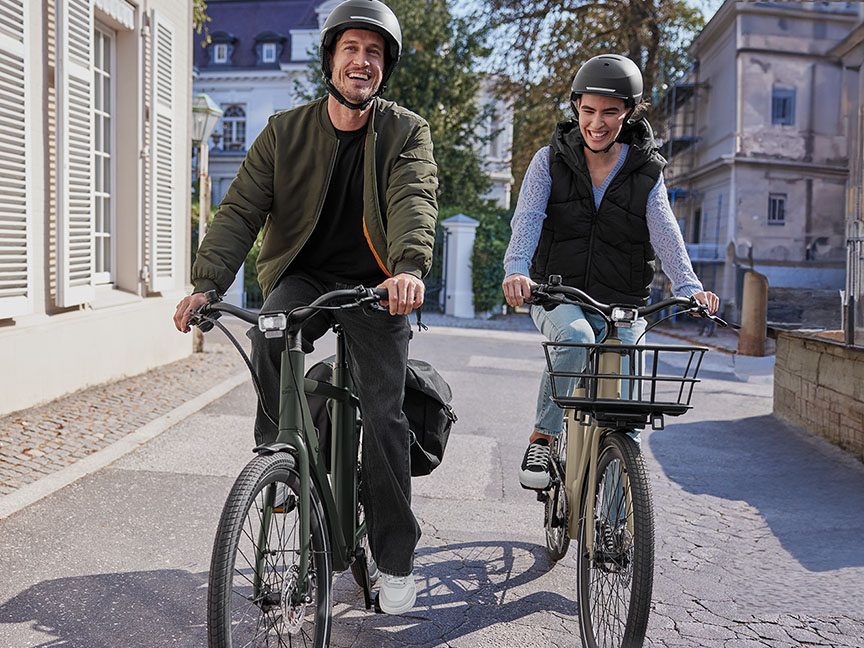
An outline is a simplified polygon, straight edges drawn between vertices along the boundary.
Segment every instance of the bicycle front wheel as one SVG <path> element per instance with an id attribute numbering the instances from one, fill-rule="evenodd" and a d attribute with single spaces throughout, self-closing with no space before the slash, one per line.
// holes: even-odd
<path id="1" fill-rule="evenodd" d="M 208 635 L 210 648 L 228 648 L 278 646 L 297 646 L 323 648 L 328 645 L 332 618 L 331 564 L 329 538 L 320 498 L 314 483 L 310 483 L 310 508 L 311 552 L 308 576 L 304 586 L 299 577 L 300 541 L 300 483 L 293 456 L 284 453 L 254 458 L 240 474 L 227 499 L 218 528 L 211 563 L 208 596 Z"/>
<path id="2" fill-rule="evenodd" d="M 588 648 L 640 648 L 643 644 L 649 614 L 653 582 L 654 540 L 653 508 L 644 461 L 637 444 L 625 433 L 615 432 L 605 436 L 600 445 L 594 497 L 592 502 L 584 501 L 578 541 L 578 586 L 580 630 L 584 646 Z M 586 530 L 593 540 L 593 551 L 589 553 L 586 540 Z"/>

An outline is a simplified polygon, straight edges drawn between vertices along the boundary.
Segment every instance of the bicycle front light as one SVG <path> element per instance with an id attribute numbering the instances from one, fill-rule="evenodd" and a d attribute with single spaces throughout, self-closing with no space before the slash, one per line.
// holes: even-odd
<path id="1" fill-rule="evenodd" d="M 277 337 L 281 335 L 281 332 L 286 330 L 288 321 L 286 314 L 282 313 L 277 314 L 261 315 L 258 319 L 258 324 L 259 330 L 265 334 L 265 337 Z"/>
<path id="2" fill-rule="evenodd" d="M 620 307 L 614 307 L 612 310 L 611 317 L 612 321 L 616 323 L 616 325 L 622 328 L 629 328 L 638 320 L 638 310 L 634 308 Z"/>

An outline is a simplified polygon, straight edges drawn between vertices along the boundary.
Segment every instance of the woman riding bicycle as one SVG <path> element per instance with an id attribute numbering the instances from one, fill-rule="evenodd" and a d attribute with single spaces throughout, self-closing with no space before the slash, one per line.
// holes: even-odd
<path id="1" fill-rule="evenodd" d="M 656 249 L 676 296 L 694 297 L 715 314 L 720 304 L 717 295 L 704 289 L 694 273 L 668 199 L 662 173 L 666 163 L 657 151 L 650 125 L 642 115 L 647 106 L 642 100 L 643 80 L 636 63 L 625 57 L 608 53 L 590 59 L 579 69 L 572 83 L 570 99 L 576 118 L 558 123 L 549 146 L 537 151 L 526 172 L 511 225 L 513 232 L 504 260 L 505 276 L 502 287 L 509 306 L 521 306 L 530 298 L 532 284 L 547 281 L 550 275 L 560 275 L 564 284 L 581 289 L 599 301 L 640 306 L 647 304 L 654 273 Z M 520 483 L 527 489 L 546 489 L 549 484 L 549 442 L 562 432 L 564 411 L 551 400 L 552 390 L 548 372 L 543 373 L 537 401 L 535 425 L 520 468 Z M 552 342 L 593 343 L 606 326 L 600 316 L 570 304 L 559 305 L 550 311 L 534 304 L 530 313 L 537 328 Z M 556 371 L 582 372 L 586 362 L 585 349 L 574 347 L 556 347 L 549 351 Z M 642 318 L 632 327 L 619 330 L 622 344 L 634 344 L 645 330 L 646 322 Z"/>

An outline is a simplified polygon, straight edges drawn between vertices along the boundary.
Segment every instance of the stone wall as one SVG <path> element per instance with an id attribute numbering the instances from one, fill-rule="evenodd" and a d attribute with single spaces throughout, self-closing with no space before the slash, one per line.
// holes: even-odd
<path id="1" fill-rule="evenodd" d="M 779 334 L 777 342 L 774 388 L 774 414 L 813 433 L 821 436 L 864 461 L 864 350 L 860 347 L 848 347 L 827 337 L 795 332 Z"/>

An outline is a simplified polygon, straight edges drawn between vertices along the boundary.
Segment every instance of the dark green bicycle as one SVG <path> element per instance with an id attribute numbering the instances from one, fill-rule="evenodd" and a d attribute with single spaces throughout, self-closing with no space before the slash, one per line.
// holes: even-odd
<path id="1" fill-rule="evenodd" d="M 367 609 L 373 606 L 370 589 L 376 571 L 369 558 L 360 492 L 361 421 L 358 400 L 353 389 L 345 343 L 340 327 L 334 326 L 337 341 L 332 383 L 316 381 L 305 377 L 305 354 L 302 348 L 302 328 L 309 318 L 322 310 L 354 308 L 374 305 L 387 297 L 387 290 L 362 288 L 329 291 L 310 304 L 287 312 L 258 313 L 220 302 L 215 292 L 208 293 L 209 303 L 197 310 L 192 323 L 206 329 L 216 324 L 246 358 L 260 400 L 262 392 L 258 380 L 239 344 L 216 318 L 226 312 L 258 327 L 268 337 L 283 337 L 286 345 L 282 353 L 278 435 L 274 442 L 255 448 L 256 455 L 240 473 L 226 500 L 218 528 L 211 561 L 208 595 L 208 635 L 210 648 L 233 648 L 261 646 L 328 646 L 332 623 L 332 574 L 351 568 L 354 578 L 363 589 Z M 307 395 L 315 394 L 330 399 L 332 423 L 330 475 L 313 426 Z"/>

